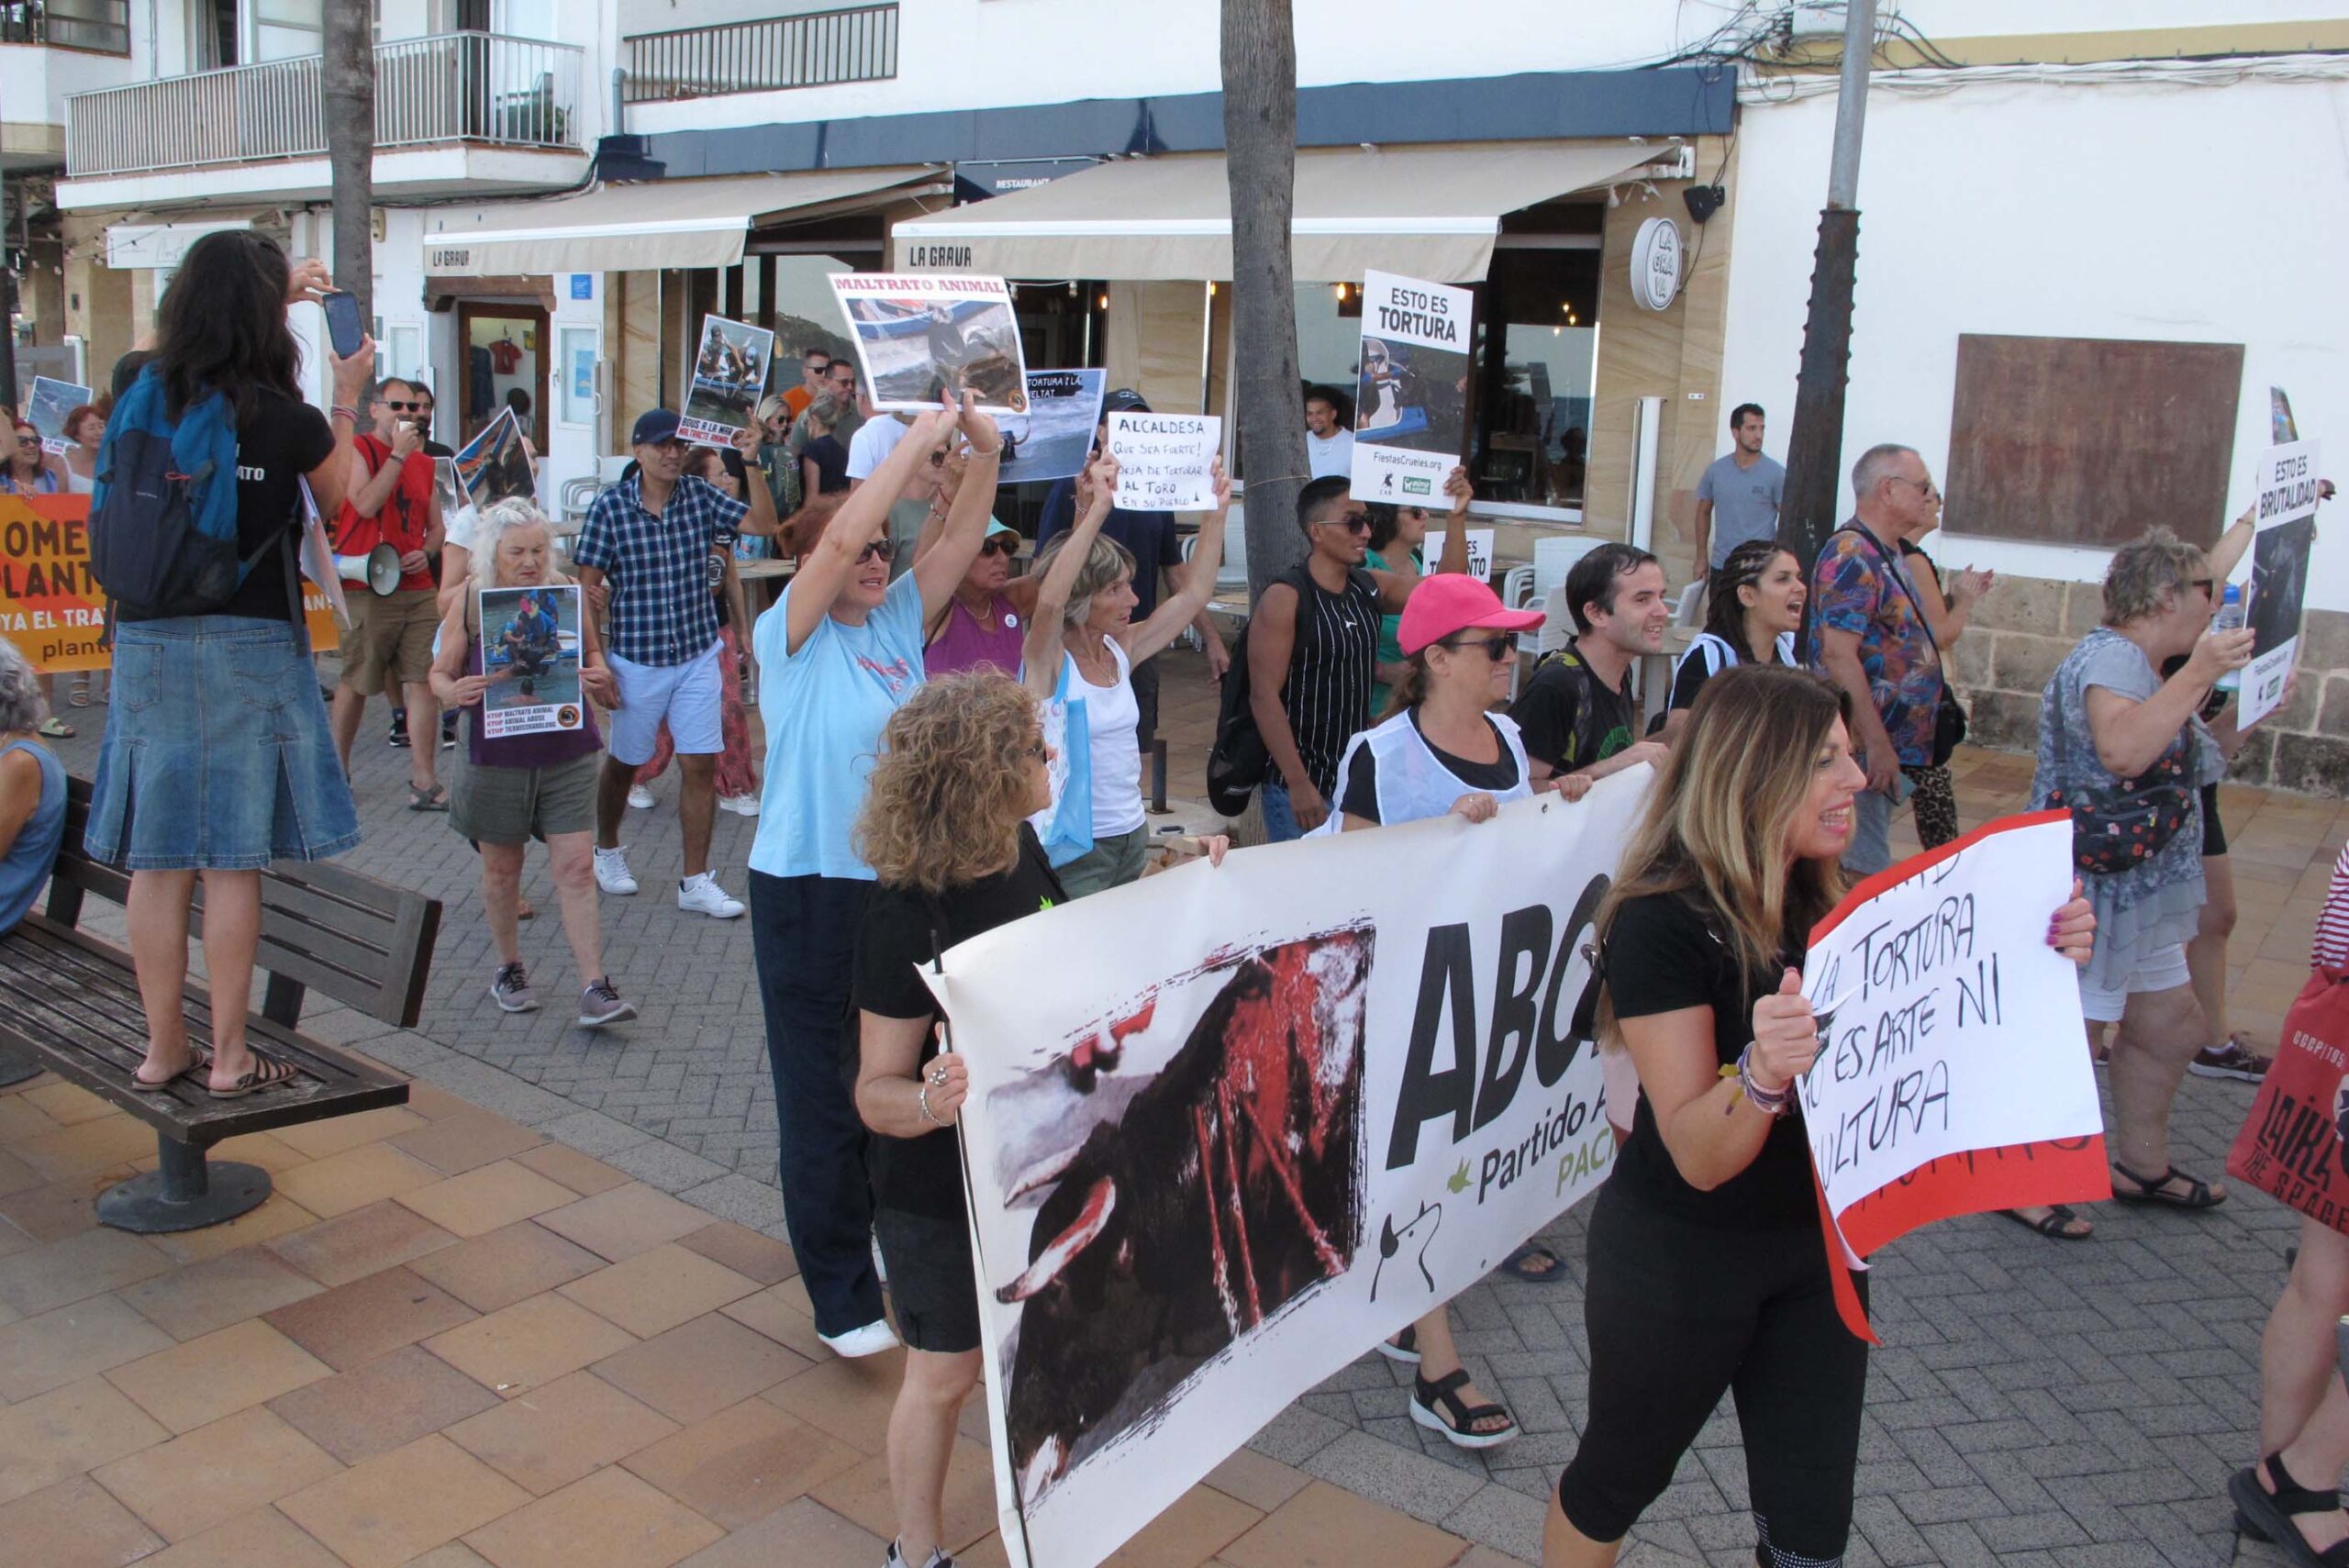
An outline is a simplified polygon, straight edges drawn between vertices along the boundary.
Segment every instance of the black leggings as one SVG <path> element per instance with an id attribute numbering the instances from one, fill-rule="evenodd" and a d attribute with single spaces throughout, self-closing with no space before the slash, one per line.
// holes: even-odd
<path id="1" fill-rule="evenodd" d="M 1726 1392 L 1733 1395 L 1743 1442 L 1761 1562 L 1773 1568 L 1820 1568 L 1841 1563 L 1849 1531 L 1866 1366 L 1866 1346 L 1844 1329 L 1834 1307 L 1820 1229 L 1716 1230 L 1663 1214 L 1610 1184 L 1599 1191 L 1590 1226 L 1586 1318 L 1590 1357 L 1589 1415 L 1577 1451 L 1560 1480 L 1558 1499 L 1568 1522 L 1593 1541 L 1619 1540 L 1670 1483 L 1677 1464 Z"/>

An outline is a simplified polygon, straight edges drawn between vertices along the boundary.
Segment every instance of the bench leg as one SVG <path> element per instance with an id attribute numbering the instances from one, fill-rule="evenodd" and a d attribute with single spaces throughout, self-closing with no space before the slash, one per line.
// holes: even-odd
<path id="1" fill-rule="evenodd" d="M 0 1087 L 6 1087 L 28 1081 L 39 1075 L 43 1069 L 31 1058 L 16 1052 L 0 1050 Z"/>
<path id="2" fill-rule="evenodd" d="M 149 1234 L 184 1231 L 226 1222 L 258 1207 L 269 1195 L 273 1185 L 266 1171 L 255 1165 L 230 1162 L 211 1163 L 201 1148 L 158 1134 L 160 1163 L 156 1170 L 140 1173 L 100 1194 L 95 1208 L 101 1222 L 117 1229 Z"/>

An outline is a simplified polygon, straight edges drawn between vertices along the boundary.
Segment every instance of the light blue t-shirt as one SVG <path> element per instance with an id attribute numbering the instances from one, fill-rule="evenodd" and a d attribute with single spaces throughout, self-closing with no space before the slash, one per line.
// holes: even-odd
<path id="1" fill-rule="evenodd" d="M 882 605 L 859 627 L 825 617 L 795 654 L 787 654 L 787 610 L 796 580 L 753 628 L 752 647 L 760 667 L 759 698 L 768 739 L 763 800 L 750 862 L 751 870 L 779 877 L 811 875 L 869 881 L 875 875 L 855 852 L 851 840 L 887 719 L 924 681 L 922 607 L 918 583 L 910 573 L 891 583 Z"/>

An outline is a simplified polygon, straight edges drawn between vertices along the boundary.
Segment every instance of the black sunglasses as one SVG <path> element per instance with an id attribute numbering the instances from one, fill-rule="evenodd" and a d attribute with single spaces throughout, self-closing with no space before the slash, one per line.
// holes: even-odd
<path id="1" fill-rule="evenodd" d="M 981 545 L 979 553 L 983 556 L 998 554 L 1008 559 L 1016 556 L 1019 541 L 1008 534 L 988 537 Z"/>
<path id="2" fill-rule="evenodd" d="M 1367 534 L 1373 529 L 1373 522 L 1369 513 L 1365 512 L 1350 512 L 1326 521 L 1341 526 L 1351 533 Z"/>
<path id="3" fill-rule="evenodd" d="M 1481 648 L 1489 661 L 1496 664 L 1501 662 L 1511 651 L 1513 644 L 1509 638 L 1504 636 L 1496 638 L 1444 640 L 1439 645 L 1456 651 L 1464 651 L 1471 648 Z"/>
<path id="4" fill-rule="evenodd" d="M 429 409 L 430 405 L 416 402 L 406 402 L 386 399 L 384 402 L 384 406 L 395 412 L 419 411 Z"/>
<path id="5" fill-rule="evenodd" d="M 861 565 L 875 558 L 885 562 L 892 560 L 896 549 L 894 539 L 883 538 L 870 541 L 863 547 L 856 559 L 856 564 Z"/>

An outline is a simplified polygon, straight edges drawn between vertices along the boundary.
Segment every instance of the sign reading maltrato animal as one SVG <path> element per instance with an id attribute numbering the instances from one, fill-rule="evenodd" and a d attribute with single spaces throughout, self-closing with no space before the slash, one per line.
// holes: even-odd
<path id="1" fill-rule="evenodd" d="M 1451 469 L 1462 462 L 1465 450 L 1465 403 L 1474 297 L 1470 291 L 1369 270 L 1364 282 L 1361 344 L 1351 477 L 1353 493 L 1359 499 L 1409 505 L 1433 505 Z"/>
<path id="2" fill-rule="evenodd" d="M 991 415 L 1025 415 L 1029 410 L 1023 350 L 1008 289 L 1002 278 L 941 273 L 901 275 L 837 274 L 830 281 L 847 320 L 874 406 L 886 412 L 940 407 L 943 390 Z"/>

